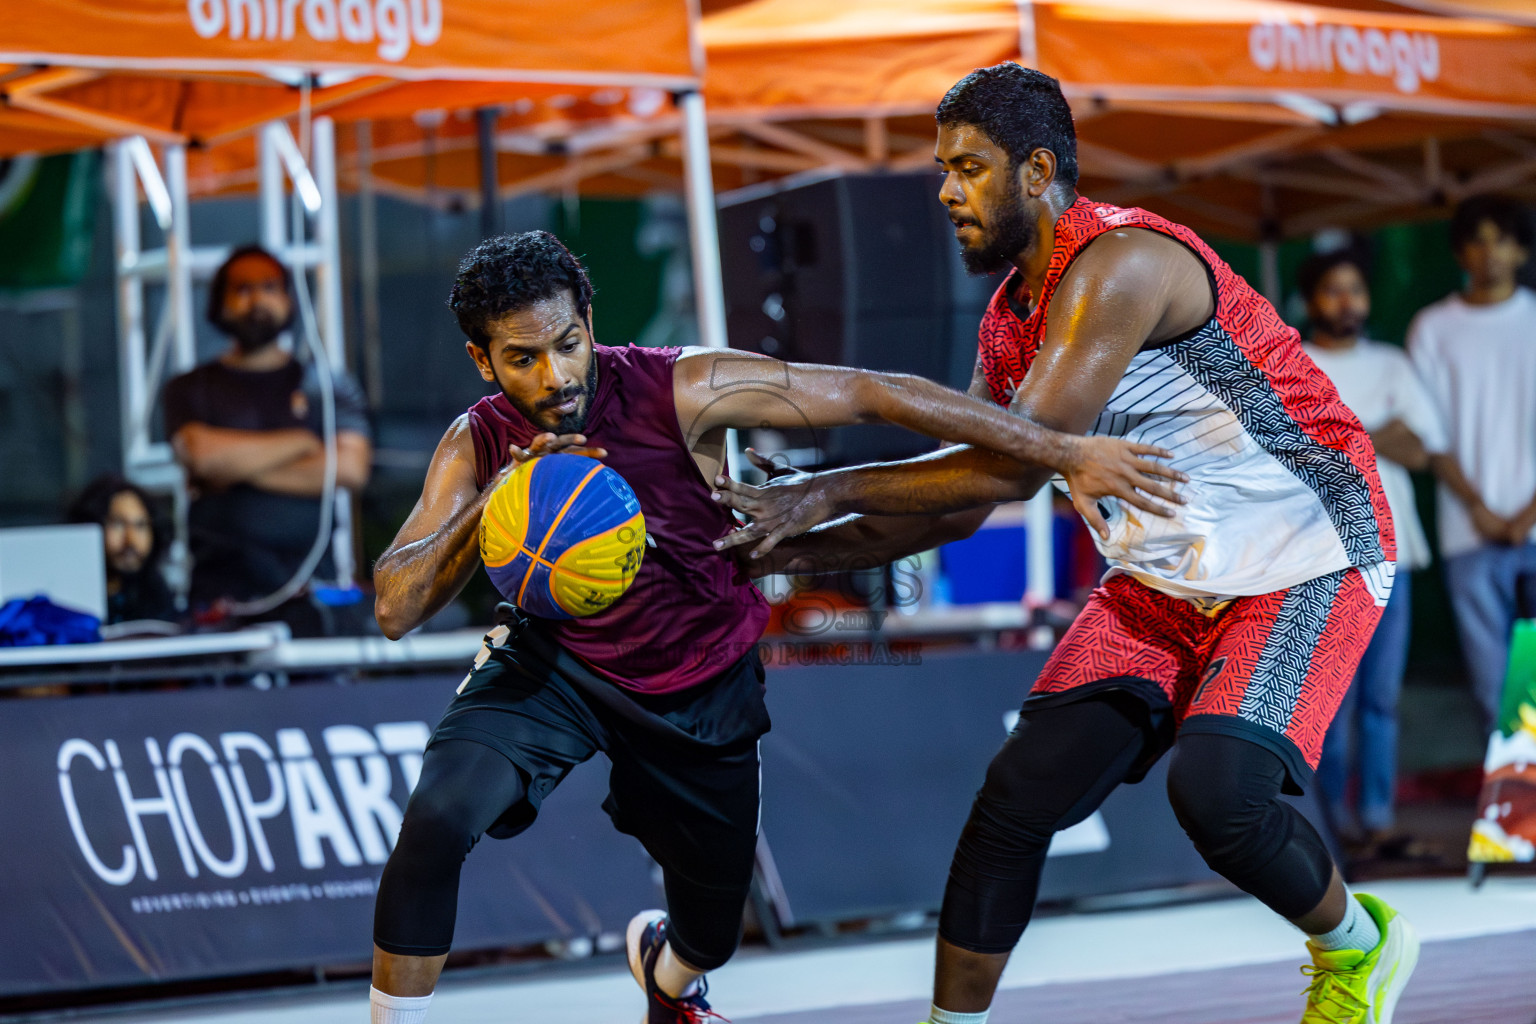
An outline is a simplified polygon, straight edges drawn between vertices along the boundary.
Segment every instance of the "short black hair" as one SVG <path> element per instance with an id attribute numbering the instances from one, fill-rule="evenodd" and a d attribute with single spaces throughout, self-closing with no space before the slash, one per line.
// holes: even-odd
<path id="1" fill-rule="evenodd" d="M 281 259 L 261 245 L 252 243 L 236 247 L 217 269 L 210 283 L 206 316 L 208 322 L 220 330 L 224 329 L 223 309 L 229 271 L 233 264 L 249 256 L 259 256 L 271 262 L 281 273 L 285 290 L 291 300 L 294 292 L 291 270 Z"/>
<path id="2" fill-rule="evenodd" d="M 1482 223 L 1491 221 L 1502 236 L 1513 238 L 1522 248 L 1531 249 L 1533 242 L 1533 228 L 1528 210 L 1518 200 L 1498 195 L 1481 195 L 1467 198 L 1456 206 L 1450 225 L 1452 251 L 1459 252 L 1466 244 L 1474 240 Z"/>
<path id="3" fill-rule="evenodd" d="M 1359 271 L 1363 279 L 1369 282 L 1370 272 L 1369 260 L 1363 252 L 1352 246 L 1326 252 L 1317 253 L 1307 258 L 1299 267 L 1296 274 L 1298 291 L 1304 301 L 1310 302 L 1325 277 L 1336 268 L 1343 265 L 1352 265 Z"/>
<path id="4" fill-rule="evenodd" d="M 110 471 L 95 477 L 86 485 L 67 511 L 66 520 L 71 523 L 85 523 L 104 524 L 114 497 L 123 492 L 130 492 L 138 497 L 149 515 L 151 524 L 152 544 L 146 566 L 157 566 L 168 545 L 171 529 L 160 503 L 155 502 L 146 491 L 120 474 Z"/>
<path id="5" fill-rule="evenodd" d="M 1008 154 L 1012 171 L 1026 161 L 1035 148 L 1049 149 L 1057 159 L 1057 181 L 1074 188 L 1078 179 L 1076 139 L 1071 111 L 1057 80 L 1037 70 L 1006 62 L 974 70 L 955 84 L 945 95 L 935 113 L 939 126 L 974 125 Z"/>
<path id="6" fill-rule="evenodd" d="M 448 303 L 465 335 L 478 346 L 488 349 L 490 340 L 486 329 L 489 322 L 569 290 L 577 314 L 588 323 L 593 289 L 583 264 L 549 231 L 537 230 L 513 235 L 502 235 L 482 241 L 462 259 Z"/>

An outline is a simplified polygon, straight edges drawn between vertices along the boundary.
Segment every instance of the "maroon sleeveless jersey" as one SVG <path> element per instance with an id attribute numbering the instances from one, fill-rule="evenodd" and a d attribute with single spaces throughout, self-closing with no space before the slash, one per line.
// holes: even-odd
<path id="1" fill-rule="evenodd" d="M 620 686 L 648 693 L 667 693 L 705 682 L 744 656 L 760 640 L 769 614 L 766 600 L 730 559 L 713 548 L 713 542 L 736 527 L 731 515 L 711 498 L 711 490 L 686 446 L 675 408 L 672 371 L 680 349 L 593 346 L 599 374 L 584 433 L 592 446 L 607 449 L 606 464 L 618 472 L 634 490 L 644 514 L 648 541 L 639 573 L 629 591 L 602 613 L 582 618 L 549 621 L 553 638 L 603 677 Z M 502 394 L 480 400 L 467 413 L 475 446 L 477 483 L 482 489 L 510 460 L 509 445 L 524 447 L 545 430 L 527 421 Z"/>

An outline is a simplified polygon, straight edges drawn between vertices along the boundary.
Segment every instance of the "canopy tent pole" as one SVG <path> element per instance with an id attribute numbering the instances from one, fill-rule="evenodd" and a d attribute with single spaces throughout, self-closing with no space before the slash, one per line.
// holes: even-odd
<path id="1" fill-rule="evenodd" d="M 187 157 L 185 146 L 178 144 L 168 144 L 164 149 L 165 180 L 171 203 L 171 222 L 165 238 L 167 262 L 167 301 L 171 307 L 173 348 L 175 373 L 191 370 L 196 361 L 194 321 L 192 298 L 192 259 L 190 235 L 190 204 L 188 192 Z"/>
<path id="2" fill-rule="evenodd" d="M 119 348 L 119 383 L 123 467 L 126 475 L 141 457 L 146 440 L 139 429 L 145 389 L 145 343 L 143 319 L 143 279 L 131 269 L 138 264 L 141 253 L 138 189 L 130 146 L 133 140 L 124 140 L 110 145 L 112 173 L 112 200 L 114 219 L 114 266 L 117 289 L 117 328 Z"/>
<path id="3" fill-rule="evenodd" d="M 1025 603 L 1031 610 L 1044 608 L 1054 601 L 1056 592 L 1053 487 L 1048 481 L 1026 504 L 1025 529 L 1026 580 Z M 1019 24 L 1019 63 L 1032 69 L 1039 66 L 1033 0 L 1016 0 Z M 1055 639 L 1049 626 L 1036 625 L 1028 633 L 1027 642 L 1032 649 L 1047 650 L 1054 646 Z"/>
<path id="4" fill-rule="evenodd" d="M 372 122 L 363 119 L 356 126 L 357 147 L 358 259 L 362 364 L 366 392 L 371 409 L 378 410 L 382 404 L 383 390 L 382 343 L 379 310 L 379 275 L 377 225 L 377 198 L 373 174 Z"/>
<path id="5" fill-rule="evenodd" d="M 1053 487 L 1048 481 L 1026 504 L 1025 528 L 1026 582 L 1025 602 L 1030 610 L 1043 609 L 1054 601 L 1056 592 Z M 1032 649 L 1047 650 L 1054 646 L 1055 640 L 1050 626 L 1038 625 L 1029 630 L 1028 643 Z"/>
<path id="6" fill-rule="evenodd" d="M 678 96 L 684 123 L 684 143 L 685 183 L 697 311 L 701 343 L 708 348 L 728 348 L 715 200 L 709 156 L 708 132 L 703 97 L 698 91 L 689 91 Z"/>
<path id="7" fill-rule="evenodd" d="M 686 197 L 696 308 L 701 344 L 709 348 L 728 348 L 722 273 L 720 261 L 716 203 L 709 153 L 708 129 L 703 97 L 697 90 L 678 94 L 677 101 L 683 115 L 683 149 Z M 725 450 L 727 474 L 738 479 L 741 467 L 738 438 L 734 429 L 727 431 Z"/>
<path id="8" fill-rule="evenodd" d="M 144 282 L 163 279 L 167 290 L 155 348 L 162 357 L 170 344 L 177 371 L 188 369 L 196 359 L 192 321 L 191 282 L 198 252 L 190 247 L 189 208 L 184 147 L 168 145 L 165 155 L 166 172 L 163 176 L 146 139 L 136 135 L 110 145 L 112 173 L 111 194 L 114 218 L 114 272 L 116 280 L 123 474 L 150 492 L 170 495 L 174 504 L 173 537 L 166 562 L 168 581 L 176 593 L 185 596 L 190 576 L 187 522 L 189 502 L 185 479 L 168 443 L 151 443 L 152 412 L 164 377 L 157 360 L 153 378 L 144 321 Z M 141 180 L 165 242 L 164 248 L 146 252 L 142 246 L 138 187 Z"/>
<path id="9" fill-rule="evenodd" d="M 498 191 L 498 160 L 496 144 L 496 125 L 499 111 L 493 107 L 476 109 L 477 146 L 479 162 L 479 174 L 481 238 L 486 239 L 500 235 L 500 199 Z"/>
<path id="10" fill-rule="evenodd" d="M 1016 0 L 1019 23 L 1019 64 L 1031 68 L 1038 68 L 1037 38 L 1033 5 L 1033 0 Z"/>

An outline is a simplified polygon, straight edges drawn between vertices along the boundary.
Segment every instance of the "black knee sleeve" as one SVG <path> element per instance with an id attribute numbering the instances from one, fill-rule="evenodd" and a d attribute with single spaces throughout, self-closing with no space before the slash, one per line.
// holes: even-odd
<path id="1" fill-rule="evenodd" d="M 1168 793 L 1174 813 L 1208 866 L 1286 918 L 1302 917 L 1322 900 L 1333 871 L 1332 859 L 1317 832 L 1295 809 L 1278 798 L 1287 772 L 1280 758 L 1259 744 L 1233 736 L 1201 733 L 1180 737 L 1168 775 Z"/>
<path id="2" fill-rule="evenodd" d="M 750 876 L 742 883 L 711 884 L 691 880 L 674 871 L 664 870 L 663 875 L 669 916 L 667 939 L 676 955 L 691 966 L 706 972 L 722 967 L 735 952 L 741 936 L 744 908 L 750 892 Z"/>
<path id="3" fill-rule="evenodd" d="M 949 943 L 972 952 L 991 954 L 1011 952 L 1030 919 L 1048 846 L 1055 832 L 1084 820 L 1142 759 L 1149 738 L 1144 720 L 1121 700 L 1092 696 L 1077 702 L 1023 713 L 1019 726 L 991 762 L 954 854 L 940 918 L 940 934 Z"/>
<path id="4" fill-rule="evenodd" d="M 454 740 L 431 748 L 423 765 L 422 776 L 408 804 L 397 842 L 382 874 L 375 907 L 374 943 L 388 953 L 413 956 L 437 956 L 449 952 L 455 925 L 460 873 L 465 857 L 487 827 L 525 792 L 520 772 L 498 752 L 470 741 Z"/>

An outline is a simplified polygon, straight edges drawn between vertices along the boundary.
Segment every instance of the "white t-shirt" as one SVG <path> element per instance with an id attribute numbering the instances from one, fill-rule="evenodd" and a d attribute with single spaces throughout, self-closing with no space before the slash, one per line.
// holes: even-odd
<path id="1" fill-rule="evenodd" d="M 1448 441 L 1434 402 L 1402 349 L 1388 344 L 1362 339 L 1348 349 L 1327 349 L 1305 342 L 1303 347 L 1334 384 L 1345 404 L 1354 412 L 1368 432 L 1375 432 L 1396 418 L 1402 420 L 1432 454 L 1446 451 Z M 1420 569 L 1430 564 L 1431 552 L 1416 509 L 1411 478 L 1405 468 L 1387 458 L 1378 457 L 1378 470 L 1395 526 L 1399 567 L 1410 569 Z"/>
<path id="2" fill-rule="evenodd" d="M 1491 305 L 1470 305 L 1454 294 L 1421 310 L 1410 324 L 1408 354 L 1437 406 L 1448 432 L 1448 451 L 1457 458 L 1467 478 L 1491 511 L 1504 517 L 1518 514 L 1536 495 L 1536 294 L 1519 287 L 1510 299 Z M 1471 551 L 1483 545 L 1463 504 L 1442 485 L 1437 504 L 1442 556 L 1448 558 Z"/>

